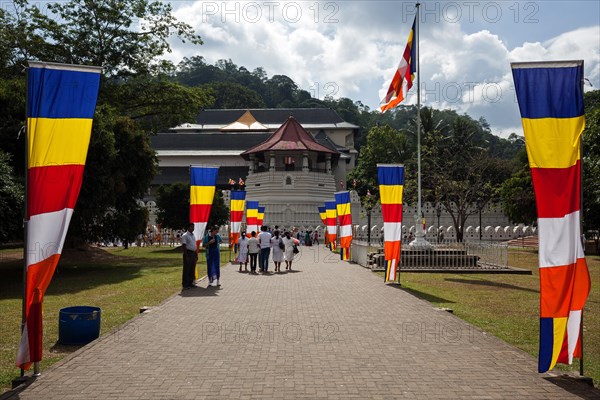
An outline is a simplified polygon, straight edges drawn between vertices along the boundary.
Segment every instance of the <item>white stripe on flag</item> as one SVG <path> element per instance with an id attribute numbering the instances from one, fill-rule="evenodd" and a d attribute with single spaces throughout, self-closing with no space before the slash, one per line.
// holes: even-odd
<path id="1" fill-rule="evenodd" d="M 584 257 L 583 249 L 581 243 L 579 221 L 580 212 L 576 211 L 561 218 L 538 218 L 538 224 L 539 246 L 539 268 L 567 265 L 575 263 L 577 259 Z"/>
<path id="2" fill-rule="evenodd" d="M 247 225 L 246 232 L 248 234 L 252 234 L 250 233 L 254 231 L 258 234 L 258 226 L 256 225 Z"/>
<path id="3" fill-rule="evenodd" d="M 336 234 L 337 232 L 336 226 L 334 225 L 331 225 L 327 226 L 327 233 L 332 234 Z"/>
<path id="4" fill-rule="evenodd" d="M 42 261 L 55 254 L 61 254 L 69 223 L 73 213 L 73 209 L 65 208 L 63 210 L 35 215 L 30 217 L 27 227 L 27 264 L 28 266 Z"/>
<path id="5" fill-rule="evenodd" d="M 385 223 L 384 221 L 384 240 L 387 241 L 400 241 L 401 239 L 402 228 L 402 224 L 398 222 L 389 222 Z"/>
<path id="6" fill-rule="evenodd" d="M 571 310 L 568 319 L 567 324 L 568 346 L 568 363 L 571 364 L 573 360 L 573 356 L 577 342 L 579 338 L 580 330 L 581 314 L 581 310 Z"/>
<path id="7" fill-rule="evenodd" d="M 204 237 L 205 229 L 206 231 L 207 222 L 195 222 L 194 225 L 194 236 L 196 241 L 202 241 Z"/>
<path id="8" fill-rule="evenodd" d="M 345 226 L 340 226 L 339 236 L 341 237 L 345 237 L 352 236 L 352 229 L 351 225 L 343 225 Z"/>
<path id="9" fill-rule="evenodd" d="M 231 222 L 231 232 L 234 233 L 239 233 L 241 228 L 241 222 Z"/>

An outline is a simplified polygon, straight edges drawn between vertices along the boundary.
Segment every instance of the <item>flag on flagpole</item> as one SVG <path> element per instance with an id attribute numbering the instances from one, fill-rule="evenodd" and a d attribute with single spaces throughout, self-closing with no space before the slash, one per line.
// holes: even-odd
<path id="1" fill-rule="evenodd" d="M 328 243 L 327 224 L 327 220 L 326 207 L 322 206 L 323 207 L 319 206 L 318 208 L 320 217 L 323 224 L 325 228 L 324 229 L 324 243 L 326 247 L 328 247 Z"/>
<path id="2" fill-rule="evenodd" d="M 397 269 L 399 264 L 401 252 L 402 218 L 403 187 L 404 183 L 404 166 L 400 165 L 394 165 L 378 164 L 378 177 L 382 214 L 384 225 L 384 255 L 386 262 L 386 269 L 385 282 L 393 282 L 397 280 Z"/>
<path id="3" fill-rule="evenodd" d="M 573 357 L 582 357 L 580 330 L 582 313 L 591 285 L 580 234 L 581 192 L 581 136 L 585 125 L 582 82 L 583 76 L 583 61 L 511 63 L 513 76 L 522 122 L 536 200 L 538 219 L 540 292 L 540 342 L 538 371 L 543 372 L 553 369 L 556 363 L 571 364 Z"/>
<path id="4" fill-rule="evenodd" d="M 352 220 L 350 198 L 350 191 L 343 191 L 334 193 L 336 201 L 337 216 L 338 216 L 340 228 L 340 255 L 341 259 L 346 261 L 350 259 L 350 253 L 352 238 Z"/>
<path id="5" fill-rule="evenodd" d="M 327 234 L 326 234 L 329 245 L 331 251 L 335 251 L 336 249 L 337 232 L 336 217 L 336 201 L 325 201 L 326 212 Z"/>
<path id="6" fill-rule="evenodd" d="M 232 190 L 230 193 L 230 247 L 232 247 L 239 242 L 239 238 L 241 229 L 241 225 L 245 206 L 245 202 L 246 192 L 242 190 Z"/>
<path id="7" fill-rule="evenodd" d="M 194 234 L 198 250 L 203 239 L 215 194 L 215 189 L 218 172 L 218 167 L 198 166 L 190 166 L 190 222 L 194 223 Z M 196 267 L 195 275 L 195 279 L 199 278 L 198 270 Z"/>
<path id="8" fill-rule="evenodd" d="M 229 177 L 228 184 L 232 186 L 235 185 L 236 181 L 230 178 Z"/>
<path id="9" fill-rule="evenodd" d="M 413 42 L 417 18 L 416 16 L 409 34 L 406 47 L 404 51 L 403 56 L 396 70 L 391 83 L 385 96 L 380 103 L 380 111 L 384 112 L 399 105 L 405 98 L 412 85 L 413 80 L 416 72 L 416 46 L 413 46 Z"/>
<path id="10" fill-rule="evenodd" d="M 265 207 L 259 205 L 258 210 L 257 224 L 260 228 L 263 224 L 265 211 Z"/>
<path id="11" fill-rule="evenodd" d="M 245 185 L 245 181 L 240 177 L 238 183 L 240 186 L 244 186 Z"/>
<path id="12" fill-rule="evenodd" d="M 27 150 L 26 239 L 27 253 L 25 261 L 26 290 L 24 294 L 24 324 L 16 362 L 21 369 L 29 369 L 32 363 L 42 360 L 42 311 L 44 296 L 60 257 L 69 225 L 81 187 L 100 82 L 101 68 L 40 62 L 29 62 L 28 77 L 27 132 Z"/>
<path id="13" fill-rule="evenodd" d="M 252 230 L 258 234 L 258 215 L 259 201 L 246 201 L 246 232 L 248 237 L 250 237 Z"/>

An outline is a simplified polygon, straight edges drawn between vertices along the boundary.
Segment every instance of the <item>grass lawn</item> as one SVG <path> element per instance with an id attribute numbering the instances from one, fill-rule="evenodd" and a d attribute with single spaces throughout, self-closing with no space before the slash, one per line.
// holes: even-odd
<path id="1" fill-rule="evenodd" d="M 102 308 L 101 321 L 101 334 L 105 334 L 138 314 L 140 307 L 157 305 L 180 290 L 181 282 L 182 257 L 180 248 L 160 247 L 149 247 L 141 248 L 133 247 L 126 250 L 119 248 L 112 248 L 105 251 L 100 249 L 92 248 L 87 251 L 65 251 L 46 294 L 44 304 L 44 353 L 41 365 L 42 370 L 79 348 L 78 346 L 63 346 L 57 344 L 58 334 L 58 314 L 60 309 L 68 306 L 85 305 L 96 306 Z M 20 327 L 22 307 L 22 249 L 2 250 L 0 259 L 0 393 L 10 386 L 11 380 L 18 376 L 20 371 L 15 365 L 17 347 L 20 340 Z M 206 263 L 203 253 L 199 258 L 199 272 L 201 277 L 206 274 Z M 222 263 L 228 262 L 228 252 L 222 252 Z"/>
<path id="2" fill-rule="evenodd" d="M 455 315 L 521 349 L 537 358 L 539 342 L 539 281 L 537 249 L 509 249 L 509 266 L 530 269 L 533 275 L 523 275 L 493 274 L 488 275 L 474 274 L 400 273 L 400 279 L 404 290 L 428 301 L 437 307 L 447 307 L 453 309 Z M 597 387 L 600 383 L 600 256 L 588 256 L 587 261 L 592 283 L 592 289 L 584 310 L 584 369 L 585 375 L 593 378 Z M 580 360 L 576 359 L 571 367 L 558 364 L 557 370 L 565 369 L 578 371 Z"/>

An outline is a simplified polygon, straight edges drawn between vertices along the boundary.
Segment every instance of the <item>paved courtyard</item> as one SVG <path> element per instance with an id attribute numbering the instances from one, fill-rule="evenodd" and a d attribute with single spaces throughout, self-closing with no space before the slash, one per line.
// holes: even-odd
<path id="1" fill-rule="evenodd" d="M 237 272 L 237 267 L 229 265 L 222 269 L 222 289 L 206 288 L 206 281 L 200 282 L 201 287 L 182 292 L 151 311 L 141 315 L 116 331 L 103 337 L 47 370 L 37 381 L 10 399 L 271 399 L 533 399 L 561 399 L 600 398 L 596 391 L 571 383 L 568 392 L 536 372 L 537 363 L 534 358 L 409 294 L 397 287 L 385 285 L 380 277 L 357 265 L 343 262 L 322 247 L 303 247 L 294 272 L 254 276 Z"/>

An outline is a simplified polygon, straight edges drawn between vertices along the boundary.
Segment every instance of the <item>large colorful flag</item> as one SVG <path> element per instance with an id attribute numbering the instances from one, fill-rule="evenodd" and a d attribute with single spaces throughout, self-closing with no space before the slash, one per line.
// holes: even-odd
<path id="1" fill-rule="evenodd" d="M 218 167 L 206 166 L 190 166 L 190 222 L 194 223 L 194 233 L 198 249 L 204 236 L 212 205 L 214 199 L 216 182 L 218 173 Z"/>
<path id="2" fill-rule="evenodd" d="M 378 178 L 383 221 L 384 221 L 384 255 L 386 262 L 386 267 L 385 282 L 393 282 L 397 280 L 397 269 L 399 264 L 401 253 L 402 211 L 404 176 L 404 166 L 400 165 L 394 165 L 378 164 Z"/>
<path id="3" fill-rule="evenodd" d="M 412 84 L 416 70 L 416 48 L 413 44 L 417 19 L 415 17 L 402 58 L 394 75 L 385 97 L 380 101 L 380 111 L 383 112 L 399 105 L 405 98 L 407 93 L 412 86 Z"/>
<path id="4" fill-rule="evenodd" d="M 545 372 L 553 368 L 557 362 L 571 364 L 573 357 L 582 357 L 580 330 L 582 313 L 591 285 L 580 236 L 581 188 L 581 136 L 585 125 L 582 82 L 583 78 L 583 61 L 566 62 L 511 63 L 517 98 L 520 110 L 535 194 L 538 218 L 540 294 L 540 333 L 539 372 Z"/>
<path id="5" fill-rule="evenodd" d="M 230 193 L 230 247 L 238 243 L 239 243 L 239 239 L 244 210 L 245 208 L 245 202 L 246 192 L 241 190 L 232 190 Z"/>
<path id="6" fill-rule="evenodd" d="M 352 220 L 350 198 L 350 191 L 335 192 L 336 205 L 340 228 L 340 255 L 342 260 L 350 260 L 350 253 L 352 238 Z"/>
<path id="7" fill-rule="evenodd" d="M 326 235 L 331 251 L 335 251 L 336 249 L 337 232 L 336 217 L 336 201 L 325 201 L 326 213 L 326 217 L 327 231 Z"/>
<path id="8" fill-rule="evenodd" d="M 16 362 L 20 368 L 29 369 L 32 363 L 42 360 L 42 310 L 44 295 L 53 275 L 60 257 L 70 221 L 81 187 L 100 81 L 101 68 L 38 62 L 30 62 L 28 72 L 27 137 L 27 153 L 26 258 L 25 262 L 26 288 L 24 295 L 24 324 Z"/>
<path id="9" fill-rule="evenodd" d="M 258 217 L 259 201 L 246 201 L 246 233 L 249 238 L 253 230 L 258 236 Z"/>
<path id="10" fill-rule="evenodd" d="M 259 205 L 258 209 L 257 224 L 260 228 L 263 224 L 265 211 L 265 207 Z"/>

